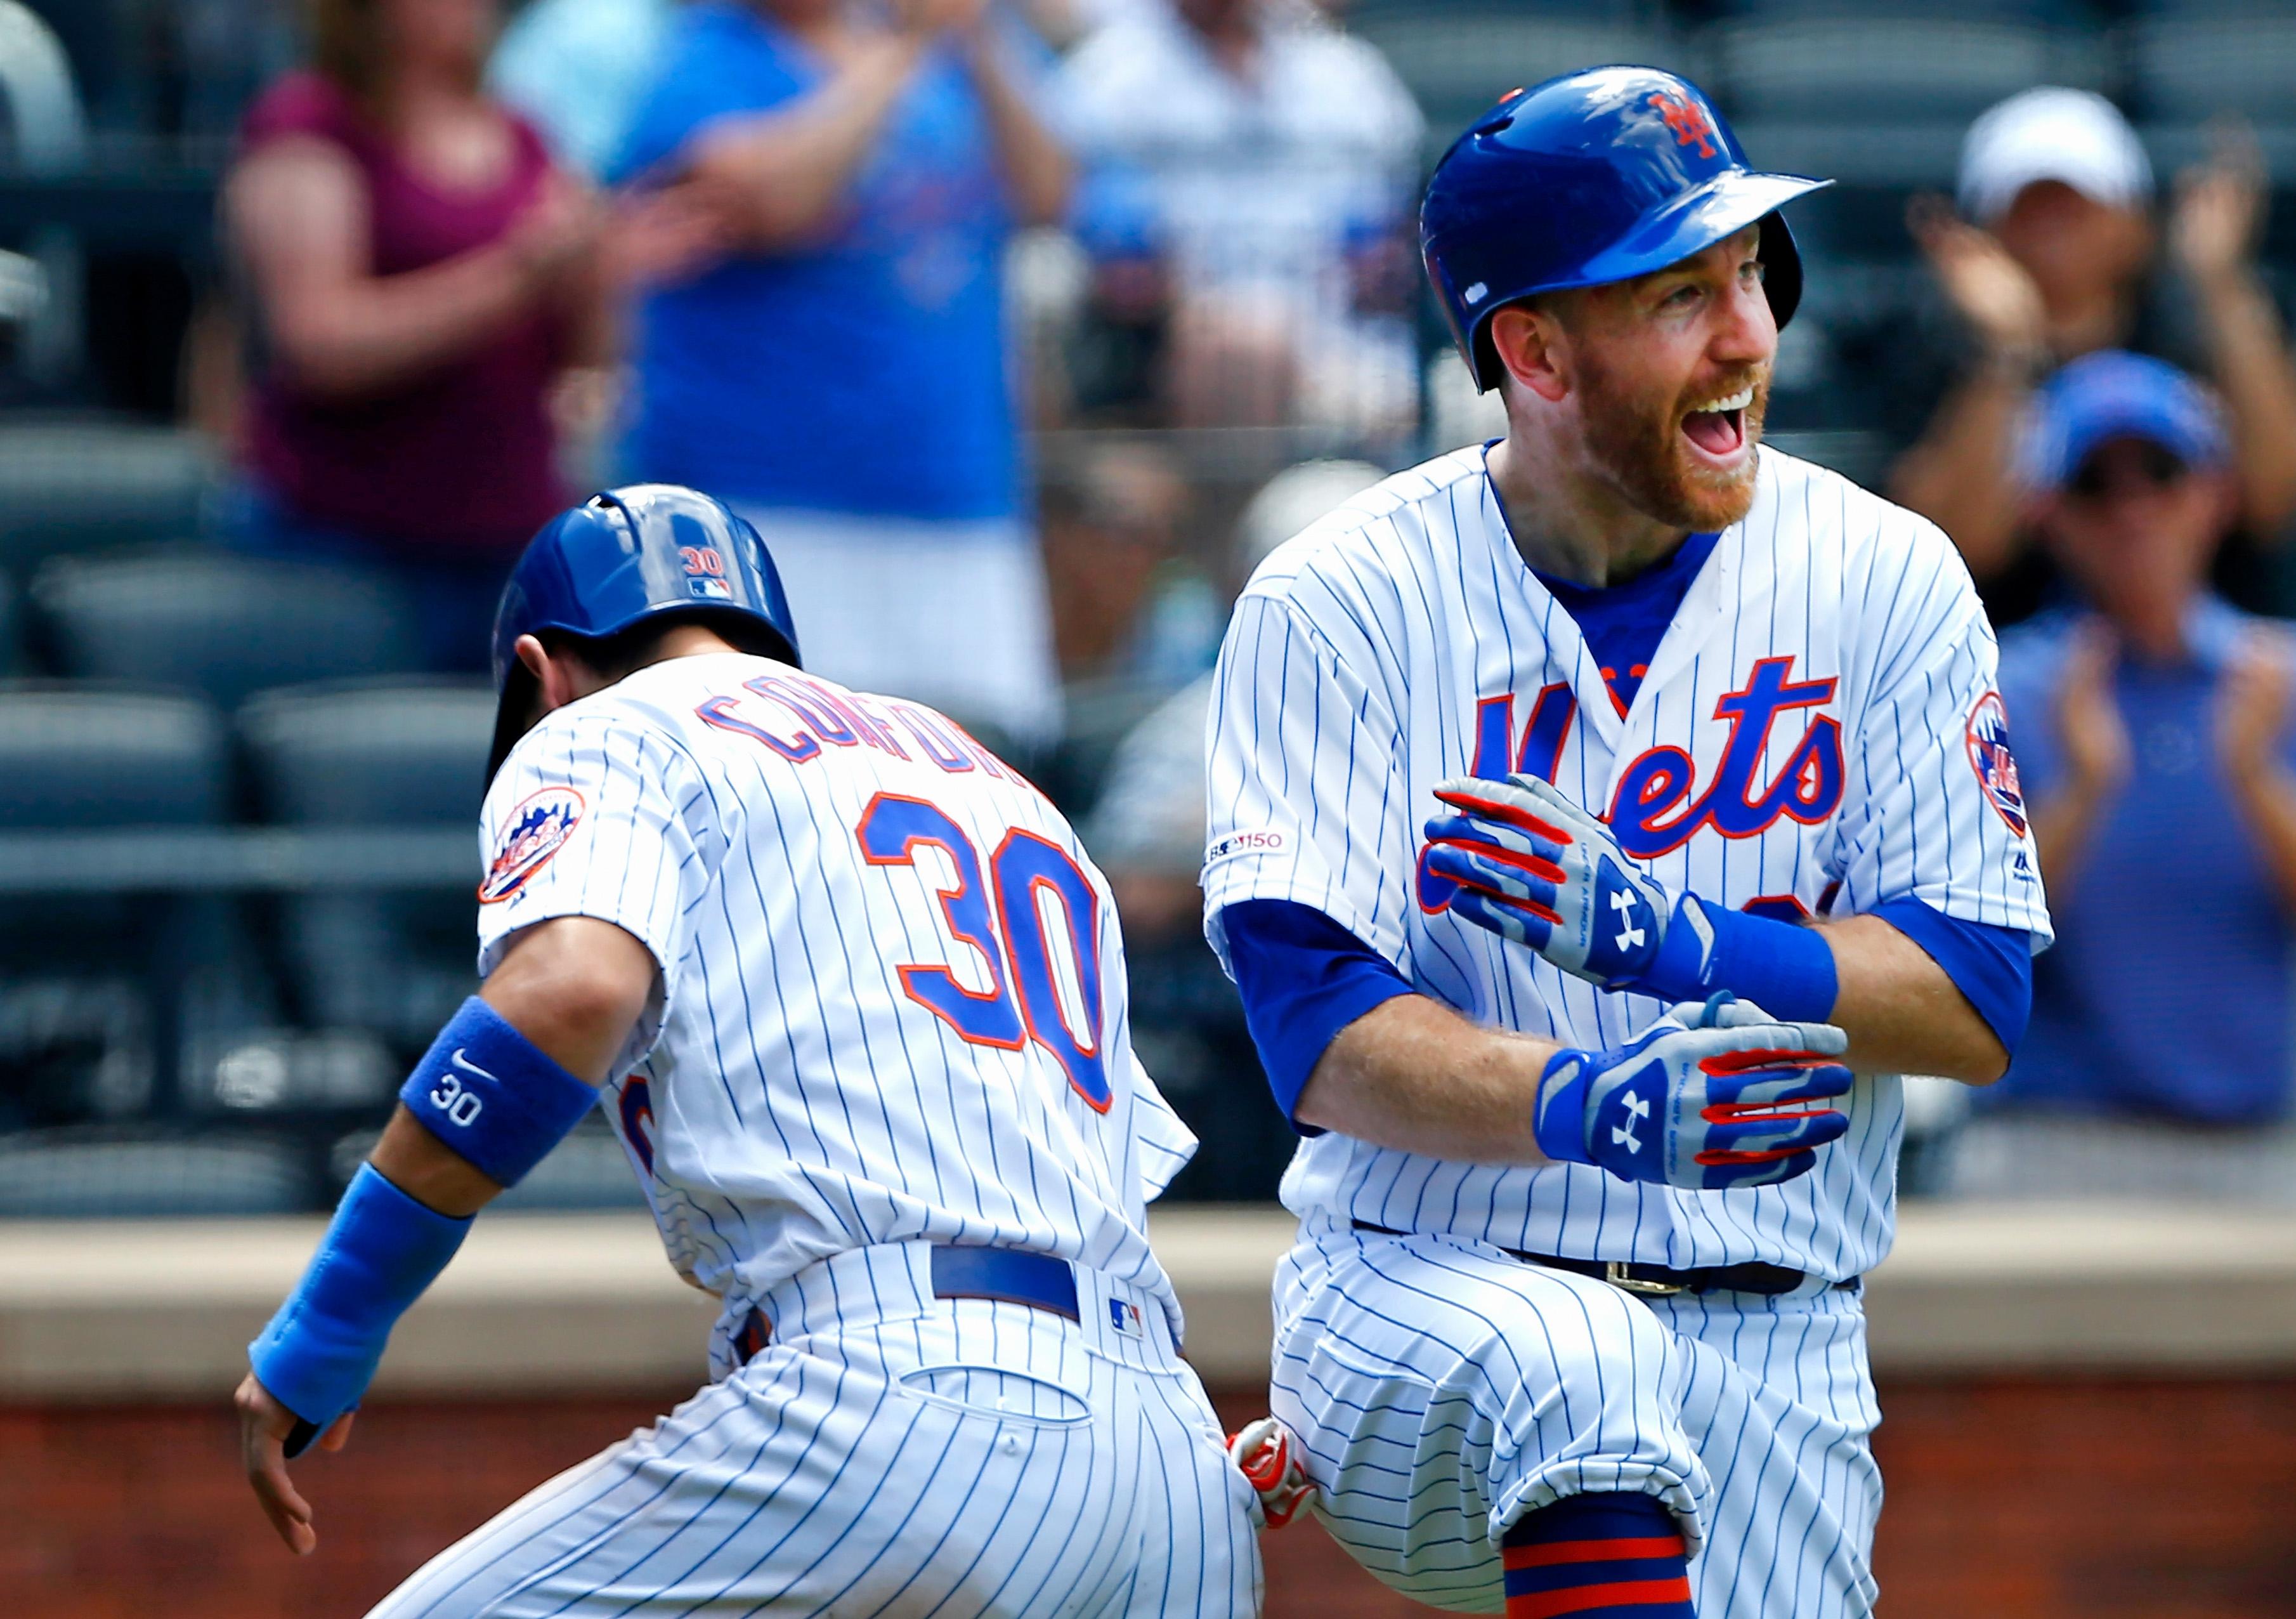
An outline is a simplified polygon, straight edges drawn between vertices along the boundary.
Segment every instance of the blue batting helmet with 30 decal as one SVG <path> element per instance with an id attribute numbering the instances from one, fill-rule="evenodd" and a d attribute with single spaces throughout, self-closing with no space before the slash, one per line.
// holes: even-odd
<path id="1" fill-rule="evenodd" d="M 1768 301 L 1781 328 L 1790 320 L 1802 289 L 1799 253 L 1776 209 L 1829 181 L 1756 171 L 1721 117 L 1697 87 L 1676 75 L 1647 67 L 1615 66 L 1583 70 L 1510 95 L 1469 128 L 1444 154 L 1430 182 L 1421 212 L 1421 249 L 1440 306 L 1480 390 L 1496 387 L 1503 371 L 1486 338 L 1489 316 L 1500 307 L 1536 293 L 1625 280 L 1677 263 L 1759 222 Z"/>
<path id="2" fill-rule="evenodd" d="M 492 637 L 493 672 L 501 698 L 488 780 L 528 724 L 531 681 L 514 653 L 520 637 L 553 630 L 587 639 L 603 639 L 645 620 L 674 616 L 721 623 L 738 632 L 741 643 L 793 664 L 800 661 L 797 635 L 779 574 L 757 529 L 715 497 L 677 485 L 645 484 L 603 491 L 556 516 L 536 535 L 517 563 L 501 597 Z"/>

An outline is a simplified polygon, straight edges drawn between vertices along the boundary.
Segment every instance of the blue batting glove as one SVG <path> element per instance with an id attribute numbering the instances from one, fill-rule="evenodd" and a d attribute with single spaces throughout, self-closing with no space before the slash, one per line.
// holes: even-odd
<path id="1" fill-rule="evenodd" d="M 1698 908 L 1646 875 L 1621 851 L 1607 826 L 1538 777 L 1516 775 L 1503 782 L 1456 777 L 1439 785 L 1435 797 L 1458 812 L 1427 821 L 1424 868 L 1448 893 L 1447 908 L 1471 922 L 1530 948 L 1564 971 L 1608 989 L 1641 987 L 1655 966 L 1678 916 L 1690 915 L 1690 933 L 1676 943 L 1695 949 L 1699 932 L 1711 935 Z"/>
<path id="2" fill-rule="evenodd" d="M 1837 1059 L 1846 1051 L 1846 1035 L 1831 1024 L 1775 1022 L 1758 1007 L 1721 994 L 1703 1005 L 1679 1005 L 1621 1048 L 1602 1051 L 1566 1048 L 1548 1061 L 1538 1086 L 1533 1128 L 1540 1147 L 1551 1159 L 1596 1165 L 1624 1179 L 1703 1191 L 1768 1185 L 1798 1178 L 1815 1167 L 1816 1149 L 1846 1133 L 1848 1116 L 1829 1103 L 1849 1093 L 1853 1076 Z"/>

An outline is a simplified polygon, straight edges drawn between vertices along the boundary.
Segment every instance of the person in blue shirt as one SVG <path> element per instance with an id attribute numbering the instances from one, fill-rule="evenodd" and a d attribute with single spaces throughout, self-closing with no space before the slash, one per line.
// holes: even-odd
<path id="1" fill-rule="evenodd" d="M 1026 505 L 1003 308 L 1002 255 L 1015 228 L 1056 219 L 1067 206 L 1070 163 L 1031 106 L 979 0 L 901 0 L 889 27 L 849 0 L 704 0 L 683 12 L 612 172 L 626 188 L 697 180 L 723 200 L 739 250 L 706 273 L 649 296 L 638 313 L 636 414 L 624 449 L 627 476 L 701 487 L 734 505 L 765 533 L 807 628 L 807 667 L 857 686 L 918 697 L 1029 742 L 1055 730 L 1059 709 L 1042 563 Z"/>
<path id="2" fill-rule="evenodd" d="M 670 29 L 677 0 L 533 0 L 507 22 L 488 64 L 486 80 L 489 92 L 523 114 L 540 129 L 558 160 L 589 177 L 602 174 L 617 156 L 639 101 L 652 84 L 658 55 Z"/>
<path id="3" fill-rule="evenodd" d="M 2284 626 L 2244 616 L 2209 592 L 2205 583 L 2215 548 L 2238 518 L 2234 450 L 2218 407 L 2193 381 L 2161 361 L 2106 351 L 2071 363 L 2041 390 L 2025 448 L 2036 529 L 2079 598 L 2003 635 L 2000 678 L 2033 831 L 2058 925 L 2056 947 L 2036 963 L 2032 1020 L 2010 1071 L 1990 1099 L 2023 1115 L 1981 1123 L 1964 1143 L 1964 1190 L 2191 1193 L 2296 1198 L 2296 736 L 2291 731 L 2292 644 Z"/>

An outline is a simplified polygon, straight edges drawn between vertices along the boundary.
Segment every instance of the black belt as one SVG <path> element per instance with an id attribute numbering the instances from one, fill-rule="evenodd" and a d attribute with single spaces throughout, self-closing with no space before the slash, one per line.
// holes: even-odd
<path id="1" fill-rule="evenodd" d="M 1629 1292 L 1654 1295 L 1669 1295 L 1682 1293 L 1738 1292 L 1773 1296 L 1794 1291 L 1809 1278 L 1804 1271 L 1760 1261 L 1725 1266 L 1679 1269 L 1642 1262 L 1590 1260 L 1542 1254 L 1502 1248 L 1511 1257 L 1534 1265 L 1571 1272 L 1610 1283 Z M 1357 1230 L 1396 1237 L 1414 1235 L 1356 1219 L 1351 1222 Z M 1841 1289 L 1856 1289 L 1857 1278 L 1833 1285 Z"/>
<path id="2" fill-rule="evenodd" d="M 935 1244 L 930 1253 L 931 1286 L 934 1296 L 946 1299 L 987 1299 L 1040 1309 L 1075 1322 L 1081 1319 L 1075 1272 L 1069 1262 L 1051 1256 L 1007 1248 Z M 772 1326 L 757 1308 L 751 1307 L 734 1341 L 734 1352 L 744 1364 L 771 1341 Z"/>

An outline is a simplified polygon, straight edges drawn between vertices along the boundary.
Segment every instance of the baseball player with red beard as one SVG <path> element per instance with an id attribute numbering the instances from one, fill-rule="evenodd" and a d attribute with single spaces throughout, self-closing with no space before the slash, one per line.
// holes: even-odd
<path id="1" fill-rule="evenodd" d="M 1646 68 L 1580 72 L 1508 97 L 1451 147 L 1431 180 L 1421 220 L 1428 270 L 1478 383 L 1504 394 L 1507 436 L 1397 474 L 1282 547 L 1254 575 L 1226 637 L 1211 718 L 1207 928 L 1238 983 L 1276 1096 L 1305 1138 L 1283 1187 L 1301 1232 L 1276 1278 L 1273 1425 L 1239 1447 L 1261 1479 L 1287 1449 L 1334 1537 L 1390 1585 L 1437 1606 L 1521 1615 L 1848 1615 L 1872 1611 L 1871 1540 L 1880 1501 L 1859 1280 L 1889 1250 L 1905 1072 L 1990 1082 L 2018 1041 L 2049 924 L 1995 681 L 1996 644 L 1964 565 L 1939 530 L 1835 476 L 1759 443 L 1777 333 L 1800 298 L 1800 261 L 1777 209 L 1823 182 L 1757 172 L 1696 87 Z"/>

